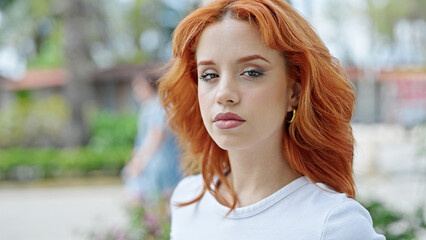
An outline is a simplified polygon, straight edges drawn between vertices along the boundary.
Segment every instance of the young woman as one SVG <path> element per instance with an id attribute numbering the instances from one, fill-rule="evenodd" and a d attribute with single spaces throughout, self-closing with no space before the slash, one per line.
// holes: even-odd
<path id="1" fill-rule="evenodd" d="M 189 171 L 201 173 L 184 178 L 176 188 L 171 199 L 172 215 L 172 225 L 171 238 L 175 240 L 208 239 L 340 239 L 385 239 L 374 231 L 369 213 L 356 201 L 352 171 L 354 141 L 350 124 L 355 99 L 352 87 L 339 63 L 330 53 L 310 26 L 288 3 L 278 0 L 219 0 L 190 14 L 176 28 L 173 39 L 174 58 L 170 69 L 160 81 L 160 96 L 170 119 L 170 125 L 178 133 L 181 145 L 186 149 L 185 164 Z"/>
<path id="2" fill-rule="evenodd" d="M 170 197 L 172 190 L 181 179 L 181 175 L 179 171 L 179 156 L 180 152 L 175 142 L 175 138 L 165 122 L 164 113 L 157 95 L 157 89 L 156 80 L 159 78 L 152 74 L 145 74 L 139 73 L 133 78 L 132 82 L 135 98 L 140 105 L 140 109 L 138 119 L 138 130 L 135 142 L 135 147 L 133 156 L 123 169 L 122 175 L 125 185 L 126 202 L 130 205 L 150 204 L 154 204 L 166 198 Z"/>

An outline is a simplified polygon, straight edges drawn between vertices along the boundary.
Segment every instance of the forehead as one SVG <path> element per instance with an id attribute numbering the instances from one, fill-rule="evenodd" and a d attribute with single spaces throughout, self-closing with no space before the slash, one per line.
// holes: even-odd
<path id="1" fill-rule="evenodd" d="M 208 26 L 201 35 L 196 48 L 196 56 L 197 60 L 204 58 L 221 58 L 225 57 L 230 58 L 237 58 L 249 55 L 255 55 L 257 54 L 269 59 L 282 58 L 278 51 L 270 48 L 263 42 L 260 36 L 260 33 L 256 27 L 244 21 L 228 18 Z"/>

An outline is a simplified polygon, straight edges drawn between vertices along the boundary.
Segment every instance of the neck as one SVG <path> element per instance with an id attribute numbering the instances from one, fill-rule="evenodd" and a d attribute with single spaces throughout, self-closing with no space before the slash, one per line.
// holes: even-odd
<path id="1" fill-rule="evenodd" d="M 157 94 L 155 93 L 151 93 L 153 94 L 148 95 L 145 99 L 141 100 L 141 104 L 144 105 L 146 105 L 156 100 L 157 98 Z"/>
<path id="2" fill-rule="evenodd" d="M 228 151 L 232 172 L 228 176 L 228 180 L 236 193 L 238 198 L 238 206 L 240 207 L 249 205 L 257 202 L 269 196 L 300 176 L 293 171 L 292 170 L 284 158 L 282 148 L 280 142 L 277 145 L 261 146 L 244 150 Z"/>

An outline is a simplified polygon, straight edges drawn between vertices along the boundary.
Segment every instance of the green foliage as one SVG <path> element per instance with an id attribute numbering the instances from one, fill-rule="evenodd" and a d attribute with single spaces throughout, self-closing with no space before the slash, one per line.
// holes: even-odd
<path id="1" fill-rule="evenodd" d="M 68 113 L 65 101 L 60 95 L 53 95 L 49 97 L 38 100 L 31 100 L 31 96 L 29 92 L 24 91 L 19 93 L 14 104 L 0 112 L 0 143 L 0 148 L 17 147 L 31 147 L 61 146 L 64 134 L 64 131 L 68 117 Z"/>
<path id="2" fill-rule="evenodd" d="M 84 148 L 70 149 L 36 148 L 23 148 L 27 143 L 28 139 L 41 138 L 45 135 L 53 135 L 57 132 L 61 134 L 57 141 L 61 140 L 67 117 L 65 104 L 61 98 L 54 97 L 38 102 L 23 101 L 9 111 L 0 113 L 0 146 L 5 145 L 8 149 L 0 149 L 0 179 L 15 180 L 32 180 L 40 178 L 63 177 L 74 177 L 96 175 L 118 175 L 123 167 L 130 157 L 133 147 L 133 143 L 136 132 L 136 114 L 130 114 L 118 115 L 104 112 L 93 115 L 91 127 L 93 137 L 88 146 Z M 59 118 L 62 124 L 57 124 Z"/>
<path id="3" fill-rule="evenodd" d="M 415 214 L 411 215 L 403 214 L 397 211 L 387 208 L 382 202 L 374 201 L 368 201 L 363 204 L 365 208 L 369 211 L 372 217 L 373 221 L 374 227 L 376 231 L 384 235 L 387 240 L 412 240 L 417 239 L 417 234 L 420 230 L 426 228 L 425 220 L 425 210 L 422 206 L 417 210 Z"/>
<path id="4" fill-rule="evenodd" d="M 30 91 L 23 91 L 18 93 L 17 99 L 12 106 L 0 111 L 0 148 L 33 147 L 63 147 L 66 135 L 65 132 L 69 115 L 69 111 L 66 103 L 62 96 L 56 95 L 37 100 L 32 100 Z M 137 114 L 117 114 L 105 112 L 99 112 L 92 116 L 90 125 L 92 136 L 88 147 L 100 150 L 117 147 L 132 147 L 137 128 Z"/>
<path id="5" fill-rule="evenodd" d="M 43 41 L 40 45 L 39 48 L 38 54 L 34 55 L 34 57 L 30 59 L 29 64 L 28 64 L 30 68 L 54 68 L 63 66 L 64 60 L 62 45 L 63 33 L 62 26 L 57 24 L 56 29 L 48 36 Z"/>
<path id="6" fill-rule="evenodd" d="M 93 116 L 90 124 L 92 133 L 92 138 L 89 143 L 89 148 L 104 149 L 112 147 L 122 147 L 120 146 L 128 147 L 133 146 L 134 139 L 137 131 L 137 114 L 123 114 L 119 115 L 107 112 L 99 112 Z"/>
<path id="7" fill-rule="evenodd" d="M 32 17 L 36 19 L 40 19 L 50 15 L 50 17 L 53 13 L 51 6 L 51 4 L 55 1 L 49 0 L 39 0 L 35 1 L 28 1 L 29 8 L 31 13 Z"/>
<path id="8" fill-rule="evenodd" d="M 78 149 L 62 150 L 60 154 L 62 161 L 62 166 L 65 170 L 79 172 L 84 175 L 97 171 L 103 171 L 104 173 L 117 175 L 119 173 L 123 166 L 130 156 L 132 149 L 128 147 L 118 147 L 114 148 L 107 148 L 100 151 L 96 149 L 86 148 Z"/>
<path id="9" fill-rule="evenodd" d="M 20 103 L 26 104 L 30 101 L 31 97 L 31 91 L 25 90 L 19 90 L 21 91 L 17 91 L 16 94 L 17 101 L 22 102 Z"/>
<path id="10" fill-rule="evenodd" d="M 55 22 L 56 24 L 55 18 L 58 13 L 57 7 L 52 6 L 58 1 L 46 0 L 33 1 L 23 0 L 4 0 L 0 2 L 0 8 L 2 8 L 2 23 L 0 26 L 0 34 L 2 37 L 0 40 L 0 46 L 7 46 L 17 51 L 20 57 L 29 62 L 40 53 L 40 49 L 45 42 L 56 38 L 57 36 L 49 23 Z M 59 49 L 62 45 L 55 40 L 55 43 Z M 42 54 L 42 55 L 46 55 L 46 48 Z M 59 65 L 55 62 L 55 66 Z"/>
<path id="11" fill-rule="evenodd" d="M 0 10 L 2 10 L 6 9 L 9 5 L 14 4 L 12 3 L 16 0 L 0 0 Z"/>
<path id="12" fill-rule="evenodd" d="M 426 2 L 422 0 L 403 1 L 395 0 L 382 1 L 368 0 L 369 10 L 368 14 L 369 14 L 377 31 L 382 34 L 391 38 L 393 37 L 394 26 L 395 26 L 397 22 L 403 19 L 411 20 L 422 19 L 426 19 Z"/>
<path id="13" fill-rule="evenodd" d="M 0 173 L 1 179 L 27 180 L 29 179 L 38 178 L 42 175 L 48 177 L 52 176 L 52 172 L 54 168 L 51 162 L 54 162 L 58 157 L 58 152 L 54 150 L 50 149 L 27 149 L 14 148 L 10 149 L 6 149 L 0 150 Z"/>
<path id="14" fill-rule="evenodd" d="M 89 148 L 71 149 L 62 150 L 58 149 L 22 148 L 16 148 L 0 150 L 0 179 L 7 180 L 13 180 L 26 181 L 41 178 L 64 177 L 76 177 L 96 175 L 118 175 L 127 160 L 130 156 L 132 148 L 127 147 L 117 147 L 115 148 L 108 148 L 101 151 Z"/>

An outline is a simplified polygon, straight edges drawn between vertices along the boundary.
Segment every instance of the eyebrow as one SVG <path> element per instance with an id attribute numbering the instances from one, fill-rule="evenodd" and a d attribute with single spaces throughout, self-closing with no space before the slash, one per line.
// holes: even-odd
<path id="1" fill-rule="evenodd" d="M 240 63 L 253 60 L 258 59 L 260 59 L 270 64 L 271 64 L 270 61 L 269 61 L 265 58 L 259 55 L 252 55 L 244 57 L 243 57 L 237 60 L 237 63 Z"/>
<path id="2" fill-rule="evenodd" d="M 205 60 L 207 61 L 202 61 L 198 62 L 198 65 L 215 65 L 215 63 L 214 62 L 210 60 Z"/>
<path id="3" fill-rule="evenodd" d="M 270 64 L 272 64 L 267 59 L 259 55 L 252 55 L 244 57 L 243 57 L 237 60 L 237 63 L 240 63 L 249 61 L 253 60 L 260 59 Z M 202 61 L 198 62 L 198 65 L 215 65 L 215 62 L 211 60 L 204 60 L 206 61 Z"/>

